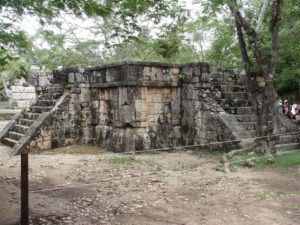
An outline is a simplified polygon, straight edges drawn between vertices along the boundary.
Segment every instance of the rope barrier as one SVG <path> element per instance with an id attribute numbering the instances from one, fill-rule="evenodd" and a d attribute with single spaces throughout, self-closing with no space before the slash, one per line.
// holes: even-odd
<path id="1" fill-rule="evenodd" d="M 240 142 L 243 140 L 256 140 L 273 137 L 277 137 L 281 136 L 286 135 L 300 134 L 300 130 L 296 132 L 287 133 L 275 134 L 267 136 L 254 137 L 241 139 L 227 141 L 217 142 L 206 143 L 194 145 L 179 146 L 173 147 L 169 147 L 157 149 L 153 149 L 138 151 L 121 153 L 121 154 L 128 155 L 136 154 L 153 152 L 168 151 L 179 149 L 189 148 L 202 147 L 210 146 L 215 145 L 226 143 L 229 143 Z"/>
<path id="2" fill-rule="evenodd" d="M 270 135 L 271 136 L 263 136 L 251 138 L 241 139 L 228 141 L 218 142 L 207 143 L 205 144 L 193 145 L 174 147 L 167 148 L 155 149 L 141 151 L 135 152 L 138 153 L 144 153 L 155 152 L 168 151 L 180 148 L 180 149 L 187 148 L 197 147 L 201 147 L 219 144 L 226 143 L 241 142 L 239 141 L 245 140 L 249 140 L 251 139 L 256 140 L 265 138 L 270 137 L 276 137 L 284 135 L 289 135 L 300 134 L 300 130 L 296 132 L 286 133 Z M 100 182 L 82 184 L 76 185 L 63 186 L 59 186 L 54 188 L 43 189 L 39 190 L 33 190 L 29 192 L 31 193 L 37 193 L 49 191 L 53 191 L 65 189 L 76 188 L 84 187 L 88 186 L 97 185 L 100 183 L 105 183 L 115 181 L 125 180 L 138 178 L 142 178 L 156 175 L 160 175 L 158 173 L 154 174 L 151 171 L 150 173 L 145 175 L 139 176 L 135 176 L 123 178 L 119 178 L 106 180 L 98 181 Z M 205 167 L 197 167 L 197 169 L 201 169 L 210 168 L 218 166 L 223 165 L 222 163 L 219 163 Z M 20 191 L 20 189 L 5 178 L 1 176 L 3 178 L 13 186 L 16 190 Z M 280 153 L 275 154 L 280 155 L 292 152 L 296 152 L 300 150 L 291 150 L 293 151 L 288 151 Z M 236 161 L 230 162 L 230 164 L 237 163 L 245 162 L 247 160 L 239 160 L 241 161 Z M 261 156 L 257 157 L 252 158 L 254 159 L 258 159 L 263 158 L 269 156 Z M 125 155 L 132 154 L 132 152 L 127 152 L 129 153 L 123 153 L 120 155 Z M 161 176 L 164 173 L 160 173 Z M 194 170 L 196 169 L 191 169 Z"/>

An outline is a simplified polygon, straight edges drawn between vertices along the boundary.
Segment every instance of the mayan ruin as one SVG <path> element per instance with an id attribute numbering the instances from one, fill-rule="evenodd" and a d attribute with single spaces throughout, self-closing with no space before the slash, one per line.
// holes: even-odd
<path id="1" fill-rule="evenodd" d="M 300 1 L 290 0 L 107 0 L 63 0 L 31 1 L 7 0 L 0 2 L 0 225 L 300 225 L 300 219 Z"/>
<path id="2" fill-rule="evenodd" d="M 54 148 L 77 144 L 83 144 L 95 145 L 116 152 L 123 152 L 185 146 L 224 141 L 237 140 L 236 142 L 221 145 L 215 147 L 232 149 L 238 145 L 240 139 L 255 137 L 256 133 L 256 116 L 247 89 L 245 74 L 238 71 L 231 71 L 212 69 L 208 63 L 194 63 L 178 65 L 159 63 L 135 62 L 125 62 L 117 64 L 84 69 L 68 68 L 53 72 L 53 78 L 52 83 L 42 88 L 36 101 L 27 109 L 15 117 L 4 131 L 1 136 L 4 143 L 14 148 L 16 152 L 23 148 L 36 148 L 40 150 L 48 150 Z M 297 144 L 295 135 L 287 138 L 291 142 Z"/>

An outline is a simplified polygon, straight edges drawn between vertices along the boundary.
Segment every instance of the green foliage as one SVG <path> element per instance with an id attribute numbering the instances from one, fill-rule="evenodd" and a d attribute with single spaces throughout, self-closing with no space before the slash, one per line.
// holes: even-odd
<path id="1" fill-rule="evenodd" d="M 65 42 L 66 36 L 63 34 L 56 34 L 52 31 L 46 30 L 39 30 L 38 34 L 31 40 L 34 42 L 37 40 L 41 41 L 42 40 L 47 47 L 43 47 L 34 46 L 29 50 L 25 56 L 28 64 L 33 65 L 37 67 L 41 70 L 46 70 L 50 71 L 56 69 L 60 67 L 72 67 L 76 66 L 80 67 L 85 66 L 91 66 L 97 64 L 99 64 L 100 58 L 99 56 L 95 55 L 93 51 L 90 51 L 90 48 L 96 48 L 98 44 L 96 41 L 91 41 L 79 42 L 75 44 L 71 48 L 67 46 Z"/>
<path id="2" fill-rule="evenodd" d="M 176 36 L 174 37 L 168 37 L 164 39 L 163 38 L 157 39 L 155 45 L 157 46 L 156 51 L 157 54 L 162 56 L 164 58 L 171 61 L 171 59 L 175 57 L 179 52 L 180 42 L 180 41 Z"/>
<path id="3" fill-rule="evenodd" d="M 134 35 L 135 31 L 140 29 L 137 22 L 138 15 L 142 15 L 147 14 L 148 18 L 152 19 L 157 23 L 168 9 L 168 5 L 169 1 L 157 0 L 106 0 L 102 1 L 92 0 L 51 0 L 47 1 L 35 0 L 18 1 L 12 0 L 7 0 L 5 1 L 0 1 L 0 59 L 0 66 L 7 64 L 12 60 L 9 56 L 10 51 L 19 54 L 30 48 L 30 43 L 23 31 L 20 31 L 15 24 L 22 19 L 24 15 L 34 15 L 38 16 L 42 25 L 52 22 L 58 24 L 53 18 L 57 16 L 62 12 L 69 14 L 72 13 L 77 16 L 100 17 L 105 18 L 109 16 L 117 21 L 122 21 L 117 23 L 112 27 L 113 33 L 123 39 L 129 38 Z M 46 30 L 44 36 L 52 44 L 61 48 L 54 50 L 59 54 L 68 57 L 74 52 L 65 51 L 62 45 L 63 40 L 63 36 L 60 37 Z M 80 62 L 74 65 L 81 64 L 86 56 L 83 52 L 81 47 L 79 51 L 83 56 L 75 61 Z M 69 63 L 58 63 L 63 66 Z M 52 65 L 47 68 L 54 68 L 53 62 Z M 80 46 L 76 46 L 76 48 L 80 48 Z M 85 62 L 89 62 L 89 60 L 85 60 Z"/>
<path id="4" fill-rule="evenodd" d="M 282 69 L 275 79 L 275 83 L 278 93 L 282 98 L 286 99 L 290 99 L 291 102 L 298 100 L 296 99 L 297 95 L 300 95 L 300 67 L 296 68 L 290 67 L 291 68 L 286 68 Z"/>
<path id="5" fill-rule="evenodd" d="M 277 73 L 277 77 L 275 77 L 275 84 L 278 92 L 282 97 L 293 96 L 292 99 L 296 98 L 300 91 L 299 83 L 300 53 L 300 1 L 286 0 L 282 11 L 282 19 L 279 36 L 280 49 L 279 50 L 279 57 Z M 234 2 L 230 0 L 220 0 L 214 1 L 200 0 L 203 2 L 204 12 L 202 16 L 202 21 L 210 28 L 213 33 L 213 41 L 211 47 L 206 54 L 206 58 L 216 66 L 226 68 L 242 68 L 243 65 L 241 59 L 239 47 L 236 36 L 234 22 L 232 16 L 226 7 L 227 3 Z M 262 29 L 258 36 L 258 42 L 266 63 L 270 63 L 271 55 L 271 38 L 269 30 L 270 10 L 270 6 L 264 19 Z M 244 5 L 238 5 L 243 14 L 252 26 L 255 27 L 263 1 L 259 0 L 253 1 L 237 1 Z M 253 66 L 254 70 L 259 71 L 258 67 L 253 57 L 252 51 L 247 47 L 248 53 Z"/>
<path id="6" fill-rule="evenodd" d="M 237 41 L 235 36 L 236 36 L 234 24 L 232 18 L 227 18 L 223 20 L 226 23 L 222 23 L 215 21 L 214 24 L 214 35 L 212 45 L 210 49 L 206 52 L 206 56 L 209 61 L 218 67 L 223 68 L 242 68 L 242 61 L 240 56 L 240 52 L 239 45 Z"/>
<path id="7" fill-rule="evenodd" d="M 292 101 L 298 96 L 299 99 L 300 95 L 300 45 L 300 2 L 298 1 L 286 0 L 283 12 L 281 30 L 279 36 L 280 40 L 280 44 L 278 68 L 278 74 L 276 78 L 275 77 L 275 82 L 279 95 L 284 98 L 291 96 L 289 99 Z"/>
<path id="8" fill-rule="evenodd" d="M 16 26 L 16 22 L 20 21 L 23 15 L 35 15 L 39 16 L 41 24 L 45 24 L 45 21 L 50 21 L 54 17 L 61 11 L 70 10 L 77 15 L 81 15 L 82 13 L 86 13 L 88 15 L 99 15 L 104 16 L 108 14 L 108 10 L 104 10 L 105 6 L 101 4 L 97 1 L 91 0 L 79 0 L 73 1 L 55 0 L 43 1 L 29 0 L 23 1 L 7 0 L 5 1 L 0 1 L 0 8 L 1 12 L 0 21 L 0 66 L 4 66 L 14 59 L 9 56 L 13 53 L 19 55 L 30 47 L 30 43 L 27 38 L 24 32 L 20 30 Z"/>

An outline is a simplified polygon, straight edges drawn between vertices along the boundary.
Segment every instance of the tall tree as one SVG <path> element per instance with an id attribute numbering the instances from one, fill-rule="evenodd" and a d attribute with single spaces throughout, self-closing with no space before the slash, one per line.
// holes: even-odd
<path id="1" fill-rule="evenodd" d="M 257 119 L 258 134 L 261 136 L 269 136 L 263 141 L 264 151 L 267 153 L 273 152 L 275 147 L 274 141 L 272 141 L 271 135 L 279 132 L 278 122 L 278 111 L 276 102 L 277 98 L 277 94 L 275 89 L 273 80 L 276 75 L 278 56 L 279 43 L 278 41 L 279 27 L 281 18 L 282 0 L 273 0 L 271 6 L 269 27 L 271 39 L 271 50 L 270 59 L 266 59 L 258 41 L 258 33 L 261 19 L 259 19 L 258 28 L 255 30 L 242 14 L 236 1 L 237 0 L 227 0 L 227 4 L 234 18 L 242 57 L 246 74 L 248 78 L 248 82 L 250 84 L 250 90 L 253 96 L 253 102 L 255 103 L 258 120 Z M 254 71 L 246 47 L 246 39 L 247 37 L 248 44 L 253 54 L 264 80 L 263 84 L 260 85 L 261 89 L 260 93 L 257 93 L 254 84 L 253 85 Z M 265 11 L 268 0 L 265 0 L 261 12 Z"/>
<path id="2" fill-rule="evenodd" d="M 257 135 L 267 137 L 259 144 L 263 151 L 267 153 L 274 151 L 274 142 L 271 137 L 274 134 L 279 132 L 278 120 L 277 95 L 274 85 L 274 80 L 277 75 L 277 70 L 279 47 L 279 27 L 281 19 L 281 13 L 283 4 L 283 0 L 256 0 L 252 1 L 242 0 L 220 0 L 216 1 L 204 1 L 208 9 L 217 14 L 217 18 L 225 15 L 225 20 L 228 10 L 231 14 L 231 20 L 229 19 L 226 24 L 231 21 L 235 28 L 240 54 L 242 61 L 243 67 L 246 73 L 250 92 L 252 96 L 252 101 L 256 110 L 257 118 Z M 231 35 L 227 35 L 233 44 L 235 41 Z M 237 45 L 227 45 L 231 50 Z M 221 40 L 225 38 L 222 36 L 216 40 Z M 213 43 L 213 49 L 215 48 Z"/>

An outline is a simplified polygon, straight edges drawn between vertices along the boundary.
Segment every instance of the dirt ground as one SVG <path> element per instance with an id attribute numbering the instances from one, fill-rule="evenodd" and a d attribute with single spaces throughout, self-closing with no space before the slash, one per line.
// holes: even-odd
<path id="1" fill-rule="evenodd" d="M 239 168 L 227 175 L 214 169 L 220 158 L 214 156 L 204 155 L 200 157 L 189 152 L 182 152 L 136 155 L 133 159 L 117 154 L 102 152 L 93 147 L 84 147 L 75 146 L 54 151 L 30 155 L 30 216 L 31 224 L 62 224 L 87 225 L 92 224 L 131 225 L 220 225 L 224 224 L 237 225 L 245 224 L 266 225 L 285 225 L 300 224 L 300 166 L 284 169 L 268 169 L 262 170 Z M 18 187 L 20 183 L 20 157 L 11 155 L 8 147 L 0 145 L 0 175 Z M 79 154 L 85 150 L 88 154 Z"/>

